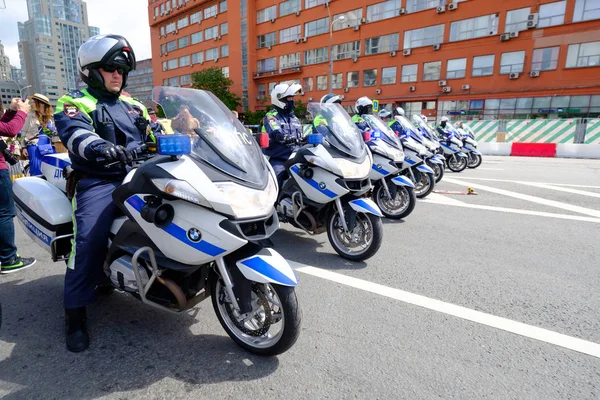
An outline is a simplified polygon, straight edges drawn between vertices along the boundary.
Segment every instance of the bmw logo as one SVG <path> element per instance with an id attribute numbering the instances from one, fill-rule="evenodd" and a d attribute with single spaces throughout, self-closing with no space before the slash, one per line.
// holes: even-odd
<path id="1" fill-rule="evenodd" d="M 379 171 L 380 170 L 382 169 L 382 165 L 381 164 L 377 164 L 376 167 Z"/>
<path id="2" fill-rule="evenodd" d="M 326 188 L 326 184 L 324 182 L 320 182 L 319 184 L 319 188 L 322 190 L 325 190 Z"/>
<path id="3" fill-rule="evenodd" d="M 199 242 L 201 239 L 201 234 L 199 230 L 195 228 L 190 228 L 187 233 L 187 237 L 193 242 Z"/>

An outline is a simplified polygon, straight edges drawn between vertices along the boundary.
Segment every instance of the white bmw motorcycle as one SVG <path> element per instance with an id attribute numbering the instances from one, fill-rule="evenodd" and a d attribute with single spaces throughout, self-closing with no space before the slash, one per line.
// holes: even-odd
<path id="1" fill-rule="evenodd" d="M 314 119 L 321 115 L 321 124 L 315 128 L 315 133 L 307 135 L 308 143 L 293 153 L 285 165 L 289 177 L 283 183 L 277 203 L 277 208 L 281 222 L 288 222 L 312 235 L 326 232 L 332 246 L 339 255 L 350 260 L 364 260 L 373 256 L 381 246 L 383 235 L 382 214 L 378 207 L 369 197 L 372 188 L 369 177 L 373 159 L 363 140 L 361 133 L 344 110 L 339 104 L 308 103 L 308 110 Z"/>
<path id="2" fill-rule="evenodd" d="M 113 193 L 113 200 L 124 214 L 113 222 L 105 260 L 105 272 L 117 289 L 131 294 L 150 306 L 176 313 L 186 311 L 210 296 L 219 321 L 231 338 L 248 351 L 262 355 L 275 355 L 285 352 L 295 343 L 300 333 L 301 315 L 295 292 L 297 278 L 287 261 L 275 251 L 258 245 L 258 241 L 269 237 L 279 228 L 279 222 L 273 206 L 278 195 L 274 172 L 264 158 L 258 145 L 234 116 L 212 93 L 198 90 L 164 87 L 156 87 L 153 92 L 154 100 L 161 105 L 167 118 L 179 117 L 171 121 L 174 131 L 181 134 L 158 136 L 157 141 L 158 154 L 132 168 L 121 185 Z M 64 192 L 63 167 L 70 162 L 64 153 L 44 157 L 42 170 L 45 178 L 35 177 L 17 179 L 13 186 L 17 216 L 29 236 L 50 253 L 54 261 L 65 260 L 71 249 L 72 232 L 71 206 Z"/>
<path id="3" fill-rule="evenodd" d="M 463 149 L 467 154 L 468 158 L 468 162 L 467 167 L 473 169 L 479 167 L 482 163 L 482 154 L 477 149 L 478 142 L 475 139 L 475 135 L 471 128 L 467 125 L 463 123 L 462 128 L 458 128 L 457 131 L 462 135 L 463 145 Z"/>
<path id="4" fill-rule="evenodd" d="M 445 157 L 441 154 L 442 150 L 437 136 L 435 133 L 419 115 L 415 114 L 413 117 L 414 126 L 420 131 L 420 136 L 422 139 L 421 143 L 433 154 L 433 157 L 427 160 L 427 164 L 434 170 L 434 175 L 436 183 L 439 183 L 442 179 L 444 175 L 445 161 Z"/>

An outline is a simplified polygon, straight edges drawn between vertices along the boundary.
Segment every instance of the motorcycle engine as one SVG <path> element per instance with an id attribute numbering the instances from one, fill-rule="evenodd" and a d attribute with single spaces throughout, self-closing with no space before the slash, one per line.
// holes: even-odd
<path id="1" fill-rule="evenodd" d="M 132 263 L 132 258 L 129 256 L 123 256 L 113 261 L 109 267 L 110 273 L 110 279 L 114 286 L 122 290 L 134 293 L 138 292 L 139 290 Z M 148 271 L 140 264 L 138 264 L 138 268 L 143 284 L 146 285 L 149 280 Z M 144 262 L 141 259 L 140 262 Z"/>

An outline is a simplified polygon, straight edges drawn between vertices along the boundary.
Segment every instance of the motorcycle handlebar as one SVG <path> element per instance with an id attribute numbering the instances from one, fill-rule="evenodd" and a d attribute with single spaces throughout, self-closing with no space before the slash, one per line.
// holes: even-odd
<path id="1" fill-rule="evenodd" d="M 135 149 L 129 151 L 133 154 L 137 155 L 137 157 L 134 157 L 129 165 L 133 163 L 145 161 L 152 157 L 148 150 L 148 146 L 145 144 Z M 104 168 L 109 168 L 118 165 L 123 163 L 118 161 L 107 163 L 105 162 L 107 161 L 105 157 L 98 157 L 94 160 L 99 164 L 104 164 Z"/>

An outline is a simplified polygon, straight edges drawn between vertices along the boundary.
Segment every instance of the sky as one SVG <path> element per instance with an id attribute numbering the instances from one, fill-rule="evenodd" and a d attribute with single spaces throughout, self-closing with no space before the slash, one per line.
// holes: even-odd
<path id="1" fill-rule="evenodd" d="M 148 0 L 86 0 L 89 24 L 100 28 L 100 34 L 119 34 L 125 37 L 131 44 L 138 60 L 146 59 L 151 57 L 150 32 L 147 9 Z M 5 0 L 7 9 L 0 9 L 0 40 L 5 48 L 5 53 L 9 56 L 11 65 L 20 67 L 18 48 L 17 44 L 19 39 L 18 34 L 17 22 L 25 22 L 28 18 L 26 0 Z"/>

